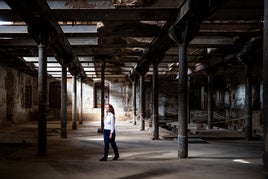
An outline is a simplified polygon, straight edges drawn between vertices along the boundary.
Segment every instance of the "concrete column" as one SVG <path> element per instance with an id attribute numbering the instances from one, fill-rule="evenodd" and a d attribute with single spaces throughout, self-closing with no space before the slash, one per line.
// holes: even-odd
<path id="1" fill-rule="evenodd" d="M 268 179 L 268 1 L 266 0 L 264 2 L 264 16 L 263 35 L 263 111 L 262 109 L 263 114 L 263 118 L 264 126 L 263 125 L 264 133 L 264 144 L 263 163 L 263 177 L 264 179 Z"/>
<path id="2" fill-rule="evenodd" d="M 231 90 L 231 82 L 229 81 L 231 81 L 228 77 L 226 80 L 226 90 L 225 94 L 226 98 L 224 98 L 224 103 L 228 105 L 226 106 L 225 111 L 225 115 L 227 118 L 225 120 L 226 123 L 228 120 L 228 118 L 231 118 L 231 103 L 232 99 Z"/>
<path id="3" fill-rule="evenodd" d="M 67 138 L 67 72 L 66 67 L 63 62 L 62 67 L 61 84 L 61 138 Z"/>
<path id="4" fill-rule="evenodd" d="M 190 118 L 190 89 L 191 91 L 190 84 L 190 79 L 192 78 L 188 77 L 187 86 L 187 92 L 188 90 L 187 97 L 187 112 L 188 112 L 187 116 L 187 120 L 188 124 L 191 123 Z"/>
<path id="5" fill-rule="evenodd" d="M 105 63 L 103 60 L 101 67 L 101 131 L 103 131 L 104 127 L 104 111 L 105 103 L 104 105 L 105 101 L 104 98 L 105 82 L 105 73 L 104 75 L 105 69 Z"/>
<path id="6" fill-rule="evenodd" d="M 73 76 L 72 77 L 73 90 L 72 97 L 72 130 L 76 130 L 77 128 L 77 76 L 75 75 Z"/>
<path id="7" fill-rule="evenodd" d="M 179 96 L 178 101 L 178 158 L 187 158 L 188 156 L 188 142 L 187 123 L 187 64 L 186 51 L 186 47 L 183 45 L 179 45 L 179 77 L 178 84 L 179 82 L 178 88 L 178 92 Z"/>
<path id="8" fill-rule="evenodd" d="M 43 156 L 47 155 L 47 112 L 46 114 L 47 106 L 47 57 L 46 53 L 47 43 L 48 38 L 45 33 L 41 33 L 41 42 L 38 47 L 39 64 L 38 73 L 38 100 L 39 98 L 38 105 L 39 112 L 38 119 L 38 155 Z"/>
<path id="9" fill-rule="evenodd" d="M 246 83 L 245 94 L 246 110 L 246 114 L 247 116 L 245 124 L 245 138 L 246 140 L 250 140 L 252 137 L 252 105 L 251 107 L 252 101 L 252 90 L 251 73 L 251 66 L 252 65 L 248 64 L 246 66 Z"/>
<path id="10" fill-rule="evenodd" d="M 210 72 L 210 74 L 208 74 L 208 128 L 211 129 L 212 129 L 213 112 L 212 106 L 212 102 L 213 88 L 213 76 Z"/>
<path id="11" fill-rule="evenodd" d="M 83 124 L 83 86 L 82 79 L 80 76 L 80 111 L 79 124 Z"/>
<path id="12" fill-rule="evenodd" d="M 153 129 L 153 133 L 152 140 L 159 139 L 159 118 L 158 103 L 159 105 L 158 96 L 158 64 L 159 63 L 155 62 L 153 64 L 153 73 L 152 90 L 152 113 Z"/>
<path id="13" fill-rule="evenodd" d="M 139 96 L 140 104 L 140 129 L 142 132 L 145 128 L 145 123 L 144 119 L 145 121 L 144 116 L 145 107 L 144 100 L 145 102 L 144 96 L 145 98 L 144 93 L 144 75 L 140 75 L 139 78 L 140 76 L 140 98 Z"/>
<path id="14" fill-rule="evenodd" d="M 133 125 L 136 125 L 136 79 L 134 76 L 134 80 L 132 82 L 132 88 L 133 102 L 133 114 L 132 121 Z"/>

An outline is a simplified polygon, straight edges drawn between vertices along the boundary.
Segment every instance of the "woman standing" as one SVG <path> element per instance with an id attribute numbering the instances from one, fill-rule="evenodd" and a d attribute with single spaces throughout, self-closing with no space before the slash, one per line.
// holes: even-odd
<path id="1" fill-rule="evenodd" d="M 113 106 L 109 104 L 107 104 L 106 106 L 105 104 L 106 112 L 106 116 L 104 120 L 104 129 L 103 133 L 104 139 L 104 156 L 99 160 L 102 161 L 107 161 L 109 150 L 109 144 L 110 142 L 113 149 L 115 157 L 111 160 L 117 160 L 119 157 L 118 149 L 115 140 L 115 114 Z"/>

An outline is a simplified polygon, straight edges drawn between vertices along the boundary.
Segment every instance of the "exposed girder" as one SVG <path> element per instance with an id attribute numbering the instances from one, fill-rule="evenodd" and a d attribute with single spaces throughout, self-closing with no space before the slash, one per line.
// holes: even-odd
<path id="1" fill-rule="evenodd" d="M 41 33 L 46 33 L 49 39 L 48 44 L 56 53 L 57 58 L 60 64 L 64 63 L 69 69 L 72 75 L 78 75 L 84 78 L 87 77 L 81 65 L 73 51 L 71 47 L 69 42 L 65 36 L 63 31 L 58 23 L 55 19 L 46 1 L 44 0 L 34 1 L 36 0 L 30 0 L 25 3 L 24 1 L 16 0 L 10 1 L 12 0 L 6 0 L 6 2 L 25 22 L 28 26 L 28 30 L 30 34 L 38 45 L 42 40 L 40 36 Z"/>

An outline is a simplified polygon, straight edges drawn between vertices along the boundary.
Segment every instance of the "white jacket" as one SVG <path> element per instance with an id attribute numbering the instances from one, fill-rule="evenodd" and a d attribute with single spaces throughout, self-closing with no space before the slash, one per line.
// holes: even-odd
<path id="1" fill-rule="evenodd" d="M 111 132 L 109 133 L 113 133 L 115 129 L 115 116 L 110 112 L 108 112 L 107 114 L 106 112 L 106 116 L 104 120 L 104 129 L 106 130 L 110 130 Z"/>

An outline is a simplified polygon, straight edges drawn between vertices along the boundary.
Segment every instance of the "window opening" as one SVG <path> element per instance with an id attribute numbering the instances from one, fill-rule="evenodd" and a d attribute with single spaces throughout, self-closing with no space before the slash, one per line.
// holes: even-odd
<path id="1" fill-rule="evenodd" d="M 61 83 L 59 82 L 52 82 L 51 84 L 50 82 L 49 91 L 49 106 L 52 108 L 60 108 L 61 106 Z"/>
<path id="2" fill-rule="evenodd" d="M 95 97 L 95 101 L 94 99 L 95 103 L 95 108 L 100 108 L 101 106 L 101 82 L 97 82 L 99 83 L 95 83 L 95 91 L 94 89 L 95 93 L 94 95 Z M 104 102 L 105 104 L 109 103 L 109 83 L 105 82 L 104 89 Z"/>

